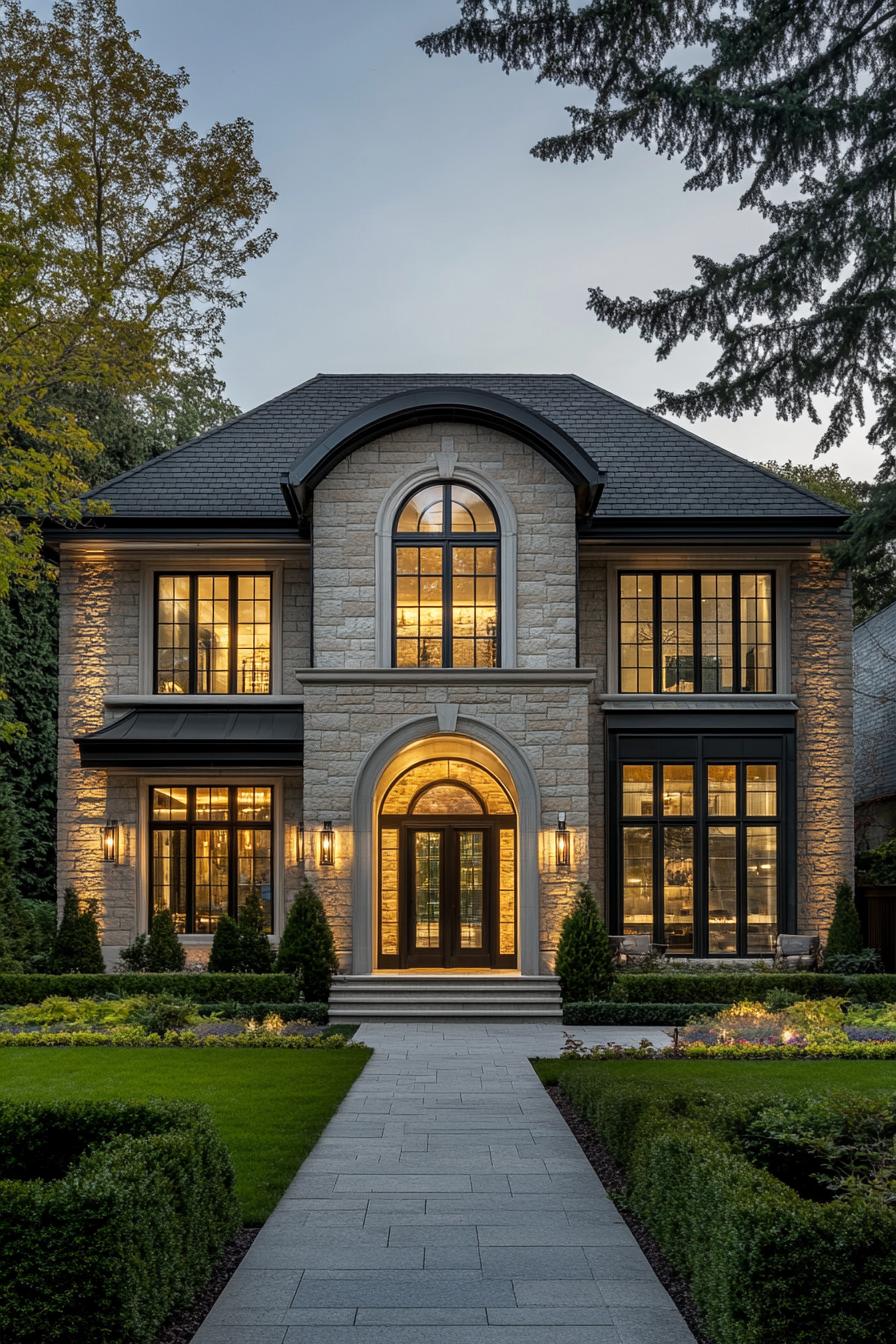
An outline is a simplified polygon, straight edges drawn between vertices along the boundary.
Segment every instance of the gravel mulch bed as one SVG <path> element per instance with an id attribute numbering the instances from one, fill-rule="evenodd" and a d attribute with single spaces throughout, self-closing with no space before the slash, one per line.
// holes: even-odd
<path id="1" fill-rule="evenodd" d="M 627 1206 L 624 1171 L 611 1155 L 593 1129 L 572 1105 L 558 1086 L 548 1086 L 548 1092 L 639 1245 L 659 1280 L 670 1296 L 692 1332 L 698 1344 L 715 1344 L 702 1323 L 699 1310 L 687 1282 L 670 1263 L 647 1227 Z"/>
<path id="2" fill-rule="evenodd" d="M 243 1228 L 224 1251 L 206 1285 L 189 1306 L 173 1314 L 165 1325 L 155 1344 L 189 1344 L 218 1297 L 244 1257 L 260 1228 Z"/>

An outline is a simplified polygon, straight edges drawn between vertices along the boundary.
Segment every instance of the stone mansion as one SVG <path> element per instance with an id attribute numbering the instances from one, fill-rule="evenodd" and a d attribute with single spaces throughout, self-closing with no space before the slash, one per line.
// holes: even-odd
<path id="1" fill-rule="evenodd" d="M 356 976 L 402 971 L 539 975 L 551 972 L 558 932 L 580 882 L 592 883 L 613 933 L 646 933 L 672 957 L 751 958 L 771 955 L 777 933 L 825 929 L 837 881 L 852 871 L 851 611 L 848 576 L 832 572 L 824 549 L 845 518 L 837 507 L 576 376 L 570 375 L 322 375 L 93 491 L 108 508 L 75 529 L 47 533 L 60 565 L 59 880 L 96 900 L 108 962 L 166 908 L 195 960 L 205 956 L 219 919 L 257 890 L 275 942 L 304 873 L 326 903 L 343 968 Z"/>

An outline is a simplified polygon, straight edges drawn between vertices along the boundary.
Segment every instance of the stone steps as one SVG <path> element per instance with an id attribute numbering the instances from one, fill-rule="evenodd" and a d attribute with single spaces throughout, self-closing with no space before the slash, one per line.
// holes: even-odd
<path id="1" fill-rule="evenodd" d="M 553 976 L 494 975 L 474 973 L 470 974 L 378 974 L 366 976 L 337 976 L 333 981 L 330 998 L 330 1021 L 335 1024 L 368 1021 L 432 1021 L 447 1020 L 561 1023 L 562 1015 L 559 981 Z"/>

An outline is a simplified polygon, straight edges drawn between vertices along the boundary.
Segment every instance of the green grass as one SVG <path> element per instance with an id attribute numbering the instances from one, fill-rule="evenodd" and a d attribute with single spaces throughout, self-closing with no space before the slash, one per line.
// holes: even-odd
<path id="1" fill-rule="evenodd" d="M 609 1087 L 615 1080 L 641 1084 L 653 1093 L 684 1090 L 719 1091 L 731 1096 L 813 1092 L 848 1091 L 869 1095 L 896 1091 L 896 1061 L 838 1059 L 816 1060 L 626 1060 L 586 1061 L 539 1059 L 532 1063 L 545 1085 L 555 1085 L 571 1069 L 594 1070 L 596 1077 L 605 1079 Z"/>
<path id="2" fill-rule="evenodd" d="M 253 1226 L 265 1220 L 372 1052 L 358 1048 L 343 1051 L 134 1049 L 106 1047 L 44 1049 L 7 1047 L 0 1053 L 0 1097 L 12 1100 L 87 1100 L 173 1098 L 206 1103 L 231 1155 L 236 1173 L 236 1187 L 245 1223 Z"/>

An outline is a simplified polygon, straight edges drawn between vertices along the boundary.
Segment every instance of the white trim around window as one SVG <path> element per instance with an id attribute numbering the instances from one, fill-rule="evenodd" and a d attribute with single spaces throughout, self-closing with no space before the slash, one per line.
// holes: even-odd
<path id="1" fill-rule="evenodd" d="M 718 553 L 704 554 L 696 553 L 659 556 L 655 553 L 633 555 L 608 561 L 606 592 L 607 612 L 606 682 L 608 695 L 620 698 L 619 683 L 618 575 L 620 571 L 669 572 L 695 571 L 708 573 L 742 571 L 775 573 L 775 691 L 768 694 L 769 699 L 789 695 L 791 691 L 791 631 L 790 560 L 766 558 L 759 553 L 733 555 Z M 683 699 L 719 699 L 719 696 L 684 696 L 674 693 L 649 692 L 640 694 L 626 693 L 625 700 L 661 701 L 671 706 Z M 728 694 L 721 698 L 740 701 L 741 695 Z M 761 699 L 765 697 L 744 695 L 744 699 Z"/>
<path id="2" fill-rule="evenodd" d="M 166 554 L 144 557 L 141 562 L 139 628 L 139 693 L 143 696 L 150 696 L 160 704 L 183 703 L 188 697 L 155 693 L 153 681 L 155 624 L 154 599 L 155 575 L 228 572 L 239 573 L 270 573 L 271 580 L 271 695 L 282 695 L 283 650 L 282 646 L 284 558 L 261 554 L 229 554 L 210 557 L 197 550 L 173 549 Z M 235 697 L 212 695 L 190 696 L 190 700 L 212 705 Z M 243 702 L 268 702 L 269 695 L 246 695 L 238 698 Z"/>
<path id="3" fill-rule="evenodd" d="M 392 667 L 392 557 L 393 529 L 397 510 L 408 495 L 427 484 L 448 480 L 472 486 L 493 506 L 500 524 L 500 659 L 502 669 L 514 668 L 517 663 L 516 631 L 517 623 L 517 522 L 515 509 L 505 490 L 486 474 L 466 465 L 458 466 L 451 455 L 441 453 L 427 464 L 405 474 L 396 480 L 381 502 L 375 525 L 376 668 Z M 424 678 L 429 675 L 429 669 L 420 669 L 418 675 Z M 480 670 L 480 675 L 489 676 L 489 672 Z"/>

